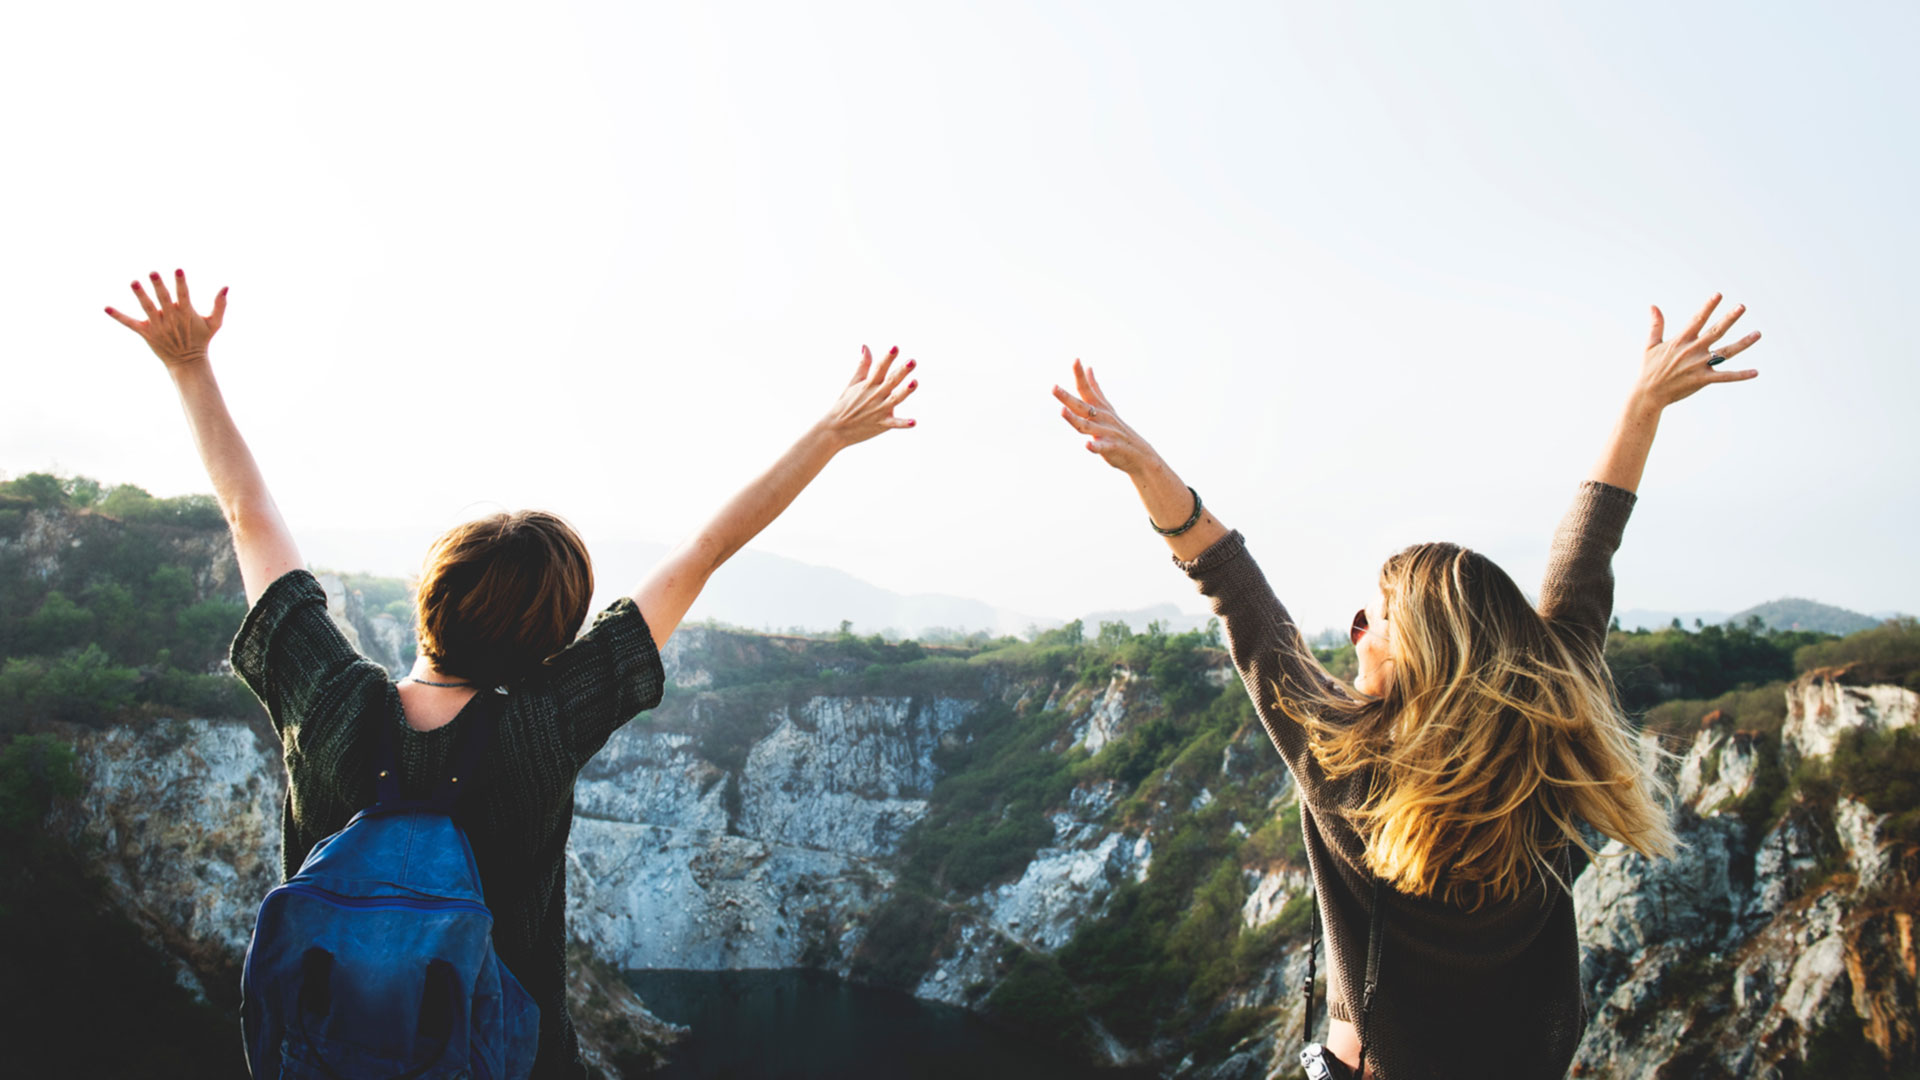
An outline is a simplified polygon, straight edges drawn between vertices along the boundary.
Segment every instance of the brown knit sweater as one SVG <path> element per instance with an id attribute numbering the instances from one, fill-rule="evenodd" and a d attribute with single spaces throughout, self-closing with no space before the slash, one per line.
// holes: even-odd
<path id="1" fill-rule="evenodd" d="M 620 599 L 598 617 L 591 629 L 530 678 L 515 687 L 488 748 L 483 796 L 461 816 L 479 866 L 497 954 L 542 1010 L 534 1078 L 586 1076 L 566 1006 L 565 850 L 573 815 L 573 786 L 579 770 L 621 725 L 659 702 L 665 677 L 651 633 L 631 599 Z M 374 724 L 386 723 L 395 731 L 404 791 L 423 798 L 444 768 L 460 720 L 425 733 L 408 727 L 395 685 L 384 668 L 358 655 L 328 616 L 325 593 L 310 572 L 296 569 L 277 579 L 251 608 L 232 647 L 232 666 L 264 704 L 281 739 L 288 782 L 283 824 L 283 872 L 291 877 L 317 842 L 344 827 L 353 814 L 372 802 Z"/>
<path id="2" fill-rule="evenodd" d="M 1563 1078 L 1585 1027 L 1572 897 L 1552 881 L 1540 881 L 1527 896 L 1474 911 L 1386 888 L 1378 989 L 1366 1037 L 1368 1065 L 1378 1080 L 1421 1078 Z M 1361 839 L 1344 812 L 1365 802 L 1371 778 L 1366 770 L 1330 781 L 1309 750 L 1305 730 L 1275 705 L 1274 685 L 1326 678 L 1236 531 L 1181 566 L 1196 581 L 1225 625 L 1231 654 L 1272 741 L 1291 769 L 1301 792 L 1303 830 L 1328 948 L 1329 1008 L 1333 1018 L 1357 1021 L 1366 963 L 1373 888 Z M 1636 496 L 1625 490 L 1592 481 L 1584 485 L 1554 538 L 1539 609 L 1554 627 L 1595 647 L 1603 645 L 1611 612 L 1613 585 L 1611 562 Z M 1559 853 L 1567 881 L 1577 867 L 1570 844 Z"/>

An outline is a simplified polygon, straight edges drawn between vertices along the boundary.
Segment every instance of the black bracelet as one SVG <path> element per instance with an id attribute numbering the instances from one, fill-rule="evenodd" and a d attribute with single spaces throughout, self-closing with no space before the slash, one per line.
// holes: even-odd
<path id="1" fill-rule="evenodd" d="M 1181 525 L 1173 529 L 1162 528 L 1149 517 L 1149 522 L 1156 532 L 1167 537 L 1179 536 L 1190 530 L 1200 520 L 1203 508 L 1200 496 L 1189 485 L 1188 489 L 1193 498 L 1193 508 L 1191 516 Z"/>

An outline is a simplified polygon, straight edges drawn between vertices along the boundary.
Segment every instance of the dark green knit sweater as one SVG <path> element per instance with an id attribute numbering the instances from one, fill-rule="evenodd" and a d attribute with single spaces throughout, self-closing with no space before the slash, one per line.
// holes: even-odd
<path id="1" fill-rule="evenodd" d="M 494 926 L 495 951 L 542 1009 L 535 1078 L 585 1076 L 565 1001 L 566 902 L 565 849 L 572 821 L 574 778 L 617 728 L 661 700 L 664 672 L 650 632 L 634 602 L 623 597 L 600 615 L 590 630 L 514 690 L 489 747 L 484 793 L 462 818 L 475 853 Z M 459 720 L 426 733 L 408 727 L 395 685 L 384 668 L 358 655 L 327 614 L 327 596 L 311 573 L 297 569 L 276 580 L 250 610 L 232 647 L 232 666 L 265 705 L 282 742 L 288 785 L 283 824 L 283 871 L 290 877 L 318 841 L 344 827 L 355 812 L 372 802 L 373 724 L 386 723 L 397 733 L 403 788 L 422 797 L 445 764 Z"/>

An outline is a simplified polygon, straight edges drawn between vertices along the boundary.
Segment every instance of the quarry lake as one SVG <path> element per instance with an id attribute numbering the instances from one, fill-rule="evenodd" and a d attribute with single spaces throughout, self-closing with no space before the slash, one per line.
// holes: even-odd
<path id="1" fill-rule="evenodd" d="M 656 1015 L 692 1029 L 669 1050 L 670 1064 L 654 1075 L 675 1080 L 804 1080 L 808 1078 L 895 1077 L 905 1080 L 991 1076 L 998 1080 L 1121 1080 L 1125 1073 L 1073 1061 L 995 1027 L 963 1009 L 920 1001 L 907 995 L 849 984 L 825 973 L 799 970 L 719 971 L 642 970 L 625 973 L 629 983 Z"/>

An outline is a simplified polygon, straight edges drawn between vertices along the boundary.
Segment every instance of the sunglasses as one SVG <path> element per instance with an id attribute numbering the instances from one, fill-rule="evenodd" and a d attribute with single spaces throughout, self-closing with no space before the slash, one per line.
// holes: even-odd
<path id="1" fill-rule="evenodd" d="M 1369 621 L 1366 609 L 1362 608 L 1354 616 L 1350 629 L 1350 640 L 1356 646 L 1369 630 Z"/>

